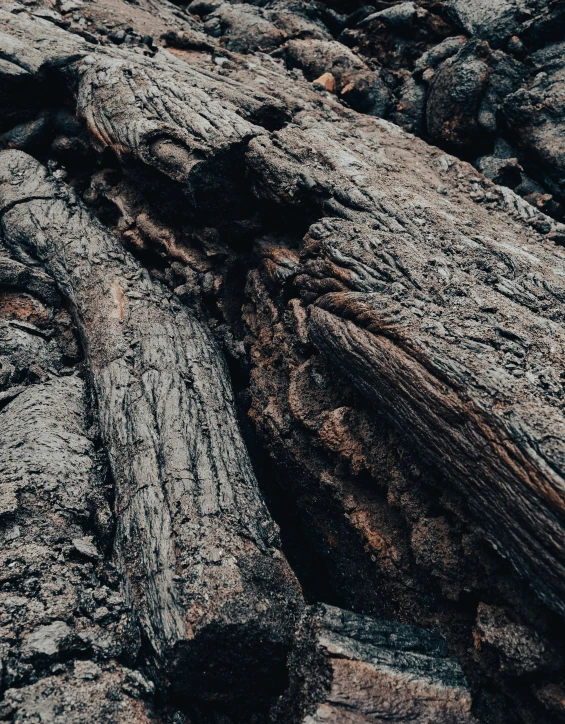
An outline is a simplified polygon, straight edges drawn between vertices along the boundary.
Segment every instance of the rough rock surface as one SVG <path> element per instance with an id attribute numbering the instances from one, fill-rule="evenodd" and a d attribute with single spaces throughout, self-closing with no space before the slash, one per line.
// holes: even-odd
<path id="1" fill-rule="evenodd" d="M 517 34 L 523 21 L 544 10 L 550 4 L 545 0 L 499 0 L 493 3 L 488 0 L 447 0 L 446 5 L 447 12 L 460 27 L 468 33 L 488 41 L 492 47 L 500 46 L 511 36 Z"/>
<path id="2" fill-rule="evenodd" d="M 563 381 L 564 242 L 562 211 L 560 2 L 492 4 L 489 24 L 481 23 L 482 2 L 321 3 L 284 0 L 250 3 L 195 0 L 186 8 L 167 3 L 75 0 L 25 3 L 2 2 L 0 13 L 0 187 L 2 254 L 0 261 L 0 521 L 4 636 L 1 716 L 12 721 L 306 722 L 447 721 L 522 722 L 559 721 L 565 709 Z"/>
<path id="3" fill-rule="evenodd" d="M 278 702 L 274 712 L 274 721 L 312 724 L 331 721 L 340 724 L 367 721 L 378 723 L 387 721 L 410 722 L 443 722 L 452 724 L 475 721 L 470 714 L 471 702 L 462 670 L 456 662 L 446 658 L 447 648 L 443 639 L 429 631 L 359 615 L 323 604 L 307 613 L 297 633 L 298 643 L 290 664 L 291 680 L 288 693 Z"/>
<path id="4" fill-rule="evenodd" d="M 94 721 L 157 722 L 152 703 L 155 687 L 135 667 L 140 640 L 129 608 L 120 591 L 118 579 L 104 556 L 112 542 L 114 521 L 110 506 L 111 495 L 81 369 L 68 364 L 79 357 L 68 314 L 59 308 L 52 279 L 33 267 L 27 267 L 27 280 L 20 264 L 2 255 L 0 262 L 4 279 L 11 273 L 13 291 L 3 291 L 0 304 L 1 366 L 3 381 L 0 416 L 0 491 L 2 590 L 0 594 L 3 698 L 0 710 L 3 720 L 66 722 Z"/>
<path id="5" fill-rule="evenodd" d="M 478 166 L 480 157 L 487 154 L 499 159 L 495 146 L 503 141 L 514 147 L 510 157 L 517 157 L 521 166 L 508 183 L 531 203 L 562 219 L 564 198 L 560 144 L 563 113 L 559 104 L 561 61 L 560 45 L 565 27 L 565 6 L 560 2 L 545 0 L 502 0 L 493 3 L 482 0 L 457 0 L 384 3 L 354 8 L 343 2 L 331 18 L 317 3 L 292 5 L 295 19 L 305 26 L 292 32 L 283 18 L 289 15 L 289 5 L 276 0 L 259 4 L 192 3 L 188 9 L 204 20 L 203 30 L 219 40 L 220 46 L 245 52 L 264 49 L 284 58 L 288 67 L 301 69 L 308 80 L 314 81 L 328 73 L 337 81 L 320 85 L 358 111 L 390 119 L 410 131 L 463 153 Z M 245 31 L 253 21 L 253 33 Z"/>
<path id="6" fill-rule="evenodd" d="M 289 643 L 294 609 L 300 598 L 293 576 L 277 548 L 277 531 L 261 500 L 247 454 L 239 436 L 226 375 L 211 336 L 157 283 L 144 280 L 143 270 L 119 247 L 118 241 L 90 217 L 74 195 L 49 177 L 35 160 L 16 150 L 0 155 L 0 201 L 4 238 L 8 244 L 30 249 L 42 260 L 70 301 L 86 348 L 100 420 L 100 428 L 115 482 L 115 551 L 127 601 L 134 608 L 160 668 L 178 694 L 193 697 L 203 691 L 211 698 L 238 699 L 251 673 L 246 671 L 248 652 L 261 644 L 275 668 Z M 212 651 L 228 640 L 231 644 L 232 663 L 227 651 L 216 661 Z M 88 556 L 84 543 L 74 547 Z"/>

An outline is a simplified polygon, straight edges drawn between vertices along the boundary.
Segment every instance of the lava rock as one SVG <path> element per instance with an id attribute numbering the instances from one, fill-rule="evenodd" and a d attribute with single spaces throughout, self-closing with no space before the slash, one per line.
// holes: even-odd
<path id="1" fill-rule="evenodd" d="M 47 135 L 50 124 L 50 114 L 44 111 L 36 118 L 13 128 L 2 136 L 3 142 L 10 148 L 24 149 L 29 150 L 37 146 L 42 143 Z"/>
<path id="2" fill-rule="evenodd" d="M 477 160 L 477 167 L 485 177 L 497 184 L 509 187 L 515 189 L 522 181 L 522 174 L 523 170 L 519 163 L 517 158 L 498 158 L 495 156 L 484 156 Z"/>
<path id="3" fill-rule="evenodd" d="M 503 104 L 504 117 L 518 144 L 521 151 L 526 154 L 538 180 L 561 199 L 565 197 L 565 43 L 556 43 L 531 55 L 530 62 L 534 69 L 533 78 L 530 83 L 507 96 Z"/>
<path id="4" fill-rule="evenodd" d="M 409 76 L 399 89 L 397 103 L 390 116 L 390 120 L 399 125 L 406 130 L 417 135 L 422 135 L 425 130 L 425 116 L 427 93 L 426 86 Z"/>
<path id="5" fill-rule="evenodd" d="M 558 42 L 562 40 L 565 32 L 565 5 L 561 2 L 551 2 L 543 4 L 547 5 L 541 12 L 525 22 L 523 24 L 519 32 L 520 38 L 530 49 L 539 48 L 548 43 Z"/>
<path id="6" fill-rule="evenodd" d="M 366 26 L 377 20 L 383 22 L 396 29 L 402 29 L 411 26 L 419 13 L 425 12 L 418 9 L 413 2 L 403 2 L 367 16 L 357 24 L 361 27 Z"/>
<path id="7" fill-rule="evenodd" d="M 446 4 L 446 10 L 451 19 L 462 29 L 471 35 L 486 40 L 493 47 L 501 47 L 510 36 L 514 35 L 521 22 L 529 18 L 532 14 L 543 10 L 547 0 L 448 0 Z"/>
<path id="8" fill-rule="evenodd" d="M 41 86 L 36 76 L 17 65 L 5 59 L 0 58 L 0 131 L 9 129 L 15 125 L 28 120 L 34 116 L 41 106 L 44 96 Z"/>
<path id="9" fill-rule="evenodd" d="M 550 670 L 559 666 L 559 658 L 550 643 L 539 634 L 523 625 L 514 624 L 502 608 L 479 603 L 475 630 L 476 640 L 482 645 L 488 646 L 495 650 L 500 657 L 500 665 L 503 670 L 507 670 L 517 674 L 535 673 L 544 670 Z"/>
<path id="10" fill-rule="evenodd" d="M 24 637 L 21 649 L 24 658 L 35 658 L 39 657 L 44 658 L 55 659 L 71 646 L 74 638 L 74 633 L 70 627 L 63 621 L 54 621 L 53 623 L 38 627 Z"/>
<path id="11" fill-rule="evenodd" d="M 376 12 L 376 8 L 371 5 L 365 5 L 358 8 L 349 15 L 347 17 L 344 24 L 344 28 L 353 28 L 359 25 L 364 20 Z"/>
<path id="12" fill-rule="evenodd" d="M 414 68 L 415 73 L 422 73 L 428 69 L 435 69 L 439 64 L 458 53 L 468 40 L 465 36 L 460 35 L 447 38 L 438 44 L 434 46 L 420 56 L 416 62 Z"/>
<path id="13" fill-rule="evenodd" d="M 470 712 L 471 699 L 462 670 L 457 662 L 447 658 L 445 642 L 433 632 L 397 623 L 379 620 L 326 605 L 312 608 L 303 621 L 298 632 L 298 644 L 290 659 L 291 681 L 289 691 L 275 704 L 271 720 L 278 723 L 315 724 L 324 722 L 369 724 L 377 721 L 416 722 L 422 724 L 470 724 L 476 721 Z"/>
<path id="14" fill-rule="evenodd" d="M 388 88 L 378 73 L 371 71 L 366 71 L 343 75 L 342 80 L 343 86 L 341 92 L 341 98 L 349 104 L 354 110 L 371 115 L 381 117 L 386 117 L 390 108 L 391 96 Z"/>
<path id="15" fill-rule="evenodd" d="M 78 553 L 88 559 L 95 560 L 100 559 L 100 555 L 93 541 L 92 537 L 84 537 L 82 538 L 74 538 L 72 541 L 73 546 Z"/>
<path id="16" fill-rule="evenodd" d="M 486 43 L 476 40 L 470 40 L 457 55 L 445 61 L 438 69 L 431 83 L 426 109 L 427 121 L 427 130 L 432 138 L 459 149 L 469 148 L 481 140 L 483 132 L 477 117 L 487 86 L 491 51 Z"/>
<path id="17" fill-rule="evenodd" d="M 286 35 L 273 24 L 269 19 L 265 17 L 261 9 L 246 4 L 231 5 L 226 2 L 209 15 L 203 27 L 206 33 L 217 38 L 222 37 L 224 46 L 231 51 L 247 53 L 259 50 L 268 51 L 277 48 L 287 39 Z"/>
<path id="18" fill-rule="evenodd" d="M 314 81 L 327 74 L 331 74 L 335 80 L 337 94 L 350 106 L 357 111 L 381 117 L 386 115 L 390 106 L 391 99 L 389 90 L 380 73 L 371 69 L 353 52 L 336 41 L 313 40 L 290 40 L 284 47 L 285 60 L 290 68 L 301 68 L 308 80 Z"/>
<path id="19" fill-rule="evenodd" d="M 493 52 L 489 59 L 489 74 L 484 96 L 477 117 L 478 122 L 486 132 L 492 134 L 496 132 L 502 107 L 507 96 L 518 90 L 525 81 L 526 69 L 523 63 L 499 50 Z"/>

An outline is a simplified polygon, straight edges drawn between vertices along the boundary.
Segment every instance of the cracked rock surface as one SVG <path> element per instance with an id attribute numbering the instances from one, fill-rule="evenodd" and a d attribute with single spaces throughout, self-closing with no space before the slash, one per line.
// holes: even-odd
<path id="1" fill-rule="evenodd" d="M 9 722 L 206 724 L 431 722 L 506 724 L 562 721 L 565 717 L 565 430 L 563 421 L 565 292 L 562 64 L 565 6 L 558 0 L 435 0 L 354 2 L 193 0 L 188 6 L 153 0 L 1 0 L 0 10 L 0 720 Z"/>

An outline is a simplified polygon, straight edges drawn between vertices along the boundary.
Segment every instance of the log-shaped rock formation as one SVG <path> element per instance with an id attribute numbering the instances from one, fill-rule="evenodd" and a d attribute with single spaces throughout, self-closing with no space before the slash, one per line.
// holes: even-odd
<path id="1" fill-rule="evenodd" d="M 70 304 L 83 339 L 96 396 L 102 434 L 116 484 L 116 553 L 128 602 L 134 607 L 159 666 L 175 691 L 184 696 L 237 699 L 260 679 L 268 690 L 272 673 L 284 661 L 300 599 L 297 582 L 278 548 L 278 532 L 261 499 L 248 456 L 240 436 L 224 364 L 213 341 L 201 324 L 157 283 L 151 281 L 137 263 L 87 211 L 73 193 L 50 177 L 34 159 L 18 151 L 0 154 L 2 229 L 7 244 L 32 251 L 47 267 Z"/>
<path id="2" fill-rule="evenodd" d="M 155 686 L 133 667 L 140 644 L 133 619 L 104 555 L 112 540 L 113 524 L 103 456 L 97 446 L 85 382 L 68 364 L 73 350 L 56 328 L 64 315 L 53 300 L 53 279 L 28 267 L 1 257 L 1 273 L 10 273 L 11 289 L 0 294 L 0 366 L 3 390 L 0 394 L 0 532 L 2 643 L 2 681 L 4 695 L 0 710 L 3 720 L 32 721 L 37 717 L 57 717 L 67 722 L 158 722 L 152 703 Z M 42 303 L 34 293 L 38 287 L 53 304 Z"/>
<path id="3" fill-rule="evenodd" d="M 448 200 L 431 205 L 424 188 L 405 203 L 406 191 L 397 185 L 403 167 L 372 162 L 368 146 L 340 143 L 328 126 L 322 145 L 318 129 L 303 131 L 289 127 L 267 139 L 257 138 L 249 144 L 248 161 L 257 177 L 257 192 L 278 203 L 345 218 L 328 220 L 312 227 L 304 245 L 304 262 L 297 279 L 307 300 L 315 303 L 310 312 L 312 338 L 364 394 L 374 399 L 449 479 L 461 486 L 497 545 L 535 584 L 536 590 L 556 611 L 565 612 L 564 563 L 561 536 L 564 508 L 560 365 L 564 258 L 559 250 L 529 239 L 526 229 L 515 226 L 508 232 L 480 207 L 455 209 Z M 415 164 L 415 178 L 441 181 L 438 172 Z M 389 176 L 391 186 L 384 186 L 382 175 Z"/>

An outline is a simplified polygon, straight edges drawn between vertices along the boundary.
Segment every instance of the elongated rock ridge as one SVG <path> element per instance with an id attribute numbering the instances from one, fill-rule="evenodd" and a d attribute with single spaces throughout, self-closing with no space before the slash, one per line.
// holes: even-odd
<path id="1" fill-rule="evenodd" d="M 15 150 L 2 153 L 1 197 L 3 234 L 7 243 L 30 249 L 45 265 L 70 303 L 84 342 L 98 406 L 101 430 L 116 483 L 116 558 L 123 574 L 126 597 L 135 609 L 158 662 L 176 691 L 182 693 L 204 682 L 212 697 L 238 697 L 251 673 L 244 669 L 248 649 L 262 642 L 274 666 L 285 653 L 300 597 L 295 579 L 277 547 L 278 532 L 259 496 L 252 468 L 239 434 L 224 365 L 208 332 L 159 285 L 147 278 L 140 267 L 87 211 L 71 191 L 51 179 L 35 159 Z"/>

